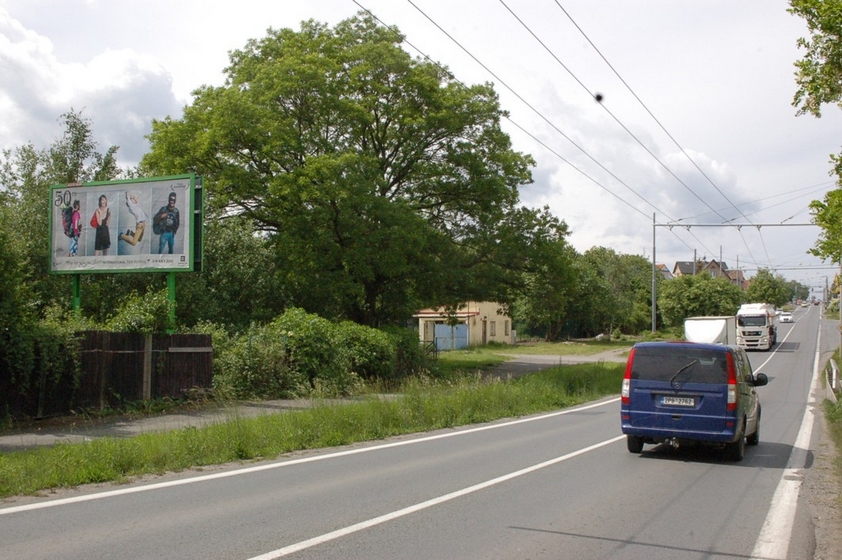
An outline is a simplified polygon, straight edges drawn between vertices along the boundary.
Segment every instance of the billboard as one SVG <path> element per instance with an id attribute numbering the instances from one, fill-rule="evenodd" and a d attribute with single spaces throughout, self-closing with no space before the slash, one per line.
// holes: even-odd
<path id="1" fill-rule="evenodd" d="M 196 198 L 197 180 L 195 174 L 177 176 L 67 185 L 50 186 L 50 271 L 56 273 L 136 272 L 141 271 L 192 271 L 200 247 L 198 242 L 201 234 L 201 197 Z"/>

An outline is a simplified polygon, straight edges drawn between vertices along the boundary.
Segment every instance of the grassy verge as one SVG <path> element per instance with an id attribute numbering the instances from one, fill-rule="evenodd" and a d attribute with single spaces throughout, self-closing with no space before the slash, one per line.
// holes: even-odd
<path id="1" fill-rule="evenodd" d="M 623 364 L 600 363 L 562 366 L 508 381 L 483 381 L 479 375 L 456 375 L 448 381 L 413 380 L 403 387 L 399 399 L 385 399 L 374 396 L 340 405 L 318 405 L 310 409 L 245 419 L 233 414 L 227 421 L 201 428 L 188 428 L 161 433 L 150 433 L 127 439 L 105 438 L 77 444 L 62 444 L 54 447 L 3 454 L 0 458 L 0 497 L 38 493 L 44 490 L 92 483 L 128 481 L 132 477 L 237 461 L 271 459 L 292 451 L 328 447 L 381 439 L 397 435 L 458 426 L 537 413 L 571 406 L 618 392 L 623 372 Z M 463 361 L 466 370 L 474 370 L 476 362 Z"/>
<path id="2" fill-rule="evenodd" d="M 842 480 L 842 401 L 839 400 L 840 396 L 837 392 L 837 403 L 827 399 L 822 402 L 829 434 L 837 450 L 834 466 L 834 474 L 838 480 Z M 832 359 L 838 364 L 840 363 L 840 353 L 838 349 L 834 354 Z M 822 378 L 823 383 L 827 382 L 826 377 Z M 841 496 L 838 503 L 842 504 L 842 498 Z"/>

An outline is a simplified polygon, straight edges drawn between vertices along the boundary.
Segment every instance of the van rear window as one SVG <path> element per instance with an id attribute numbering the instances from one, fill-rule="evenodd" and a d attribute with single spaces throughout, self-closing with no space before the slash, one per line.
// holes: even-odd
<path id="1" fill-rule="evenodd" d="M 677 346 L 675 347 L 655 347 L 651 348 L 639 347 L 635 349 L 631 375 L 632 379 L 669 382 L 674 380 L 683 383 L 698 383 L 721 384 L 727 383 L 726 362 L 726 354 L 722 352 L 708 351 Z"/>

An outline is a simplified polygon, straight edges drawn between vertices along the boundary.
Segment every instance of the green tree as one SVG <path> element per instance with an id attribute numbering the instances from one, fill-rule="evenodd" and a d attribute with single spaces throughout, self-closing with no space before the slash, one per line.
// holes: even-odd
<path id="1" fill-rule="evenodd" d="M 547 341 L 558 341 L 566 330 L 568 306 L 575 293 L 577 273 L 574 262 L 577 257 L 574 249 L 560 237 L 543 253 L 545 258 L 536 263 L 533 270 L 524 274 L 524 285 L 522 294 L 514 308 L 514 320 L 525 327 L 527 332 L 543 332 Z"/>
<path id="2" fill-rule="evenodd" d="M 47 148 L 42 150 L 29 143 L 12 150 L 4 150 L 0 159 L 0 191 L 10 211 L 0 226 L 13 233 L 14 242 L 20 244 L 19 250 L 23 258 L 25 280 L 31 290 L 30 306 L 39 314 L 52 303 L 68 303 L 70 291 L 69 278 L 49 274 L 49 232 L 46 226 L 49 206 L 49 187 L 54 184 L 78 183 L 118 178 L 120 174 L 115 158 L 118 147 L 113 146 L 100 154 L 93 139 L 91 122 L 72 110 L 60 117 L 64 130 L 62 137 Z"/>
<path id="3" fill-rule="evenodd" d="M 275 249 L 276 265 L 290 303 L 324 316 L 373 325 L 405 318 L 420 306 L 472 299 L 510 298 L 525 287 L 523 276 L 536 252 L 529 242 L 564 227 L 545 210 L 533 211 L 520 207 L 518 187 L 531 182 L 531 157 L 512 151 L 509 138 L 499 127 L 504 113 L 491 85 L 464 86 L 439 65 L 412 58 L 400 47 L 403 38 L 396 29 L 380 27 L 371 17 L 360 15 L 330 27 L 310 20 L 298 30 L 269 30 L 267 36 L 231 53 L 223 87 L 201 87 L 181 118 L 153 122 L 150 151 L 141 166 L 157 174 L 196 172 L 204 176 L 209 206 L 247 217 Z"/>
<path id="4" fill-rule="evenodd" d="M 610 323 L 602 326 L 602 332 L 613 332 L 617 329 L 628 334 L 639 332 L 651 324 L 652 278 L 652 264 L 639 255 L 624 255 L 605 247 L 595 247 L 585 252 L 583 257 L 594 269 L 599 277 L 603 278 L 609 293 L 608 307 L 610 316 Z"/>
<path id="5" fill-rule="evenodd" d="M 744 298 L 746 302 L 767 303 L 779 307 L 791 300 L 791 290 L 786 281 L 782 276 L 775 276 L 767 269 L 760 269 L 750 283 L 744 294 Z"/>
<path id="6" fill-rule="evenodd" d="M 221 218 L 210 215 L 205 217 L 203 270 L 199 274 L 179 275 L 177 319 L 181 326 L 191 326 L 201 321 L 224 325 L 237 331 L 243 331 L 253 322 L 260 324 L 268 323 L 283 313 L 287 299 L 277 281 L 277 269 L 272 248 L 265 236 L 257 234 L 248 220 L 238 216 Z"/>
<path id="7" fill-rule="evenodd" d="M 799 114 L 809 113 L 817 117 L 821 117 L 821 109 L 823 104 L 833 103 L 842 108 L 842 0 L 790 0 L 789 12 L 804 18 L 810 33 L 810 38 L 801 38 L 796 42 L 799 47 L 806 49 L 806 53 L 802 59 L 796 62 L 796 82 L 798 86 L 793 103 L 799 110 Z"/>
<path id="8" fill-rule="evenodd" d="M 807 50 L 804 57 L 795 63 L 797 89 L 793 103 L 800 115 L 808 113 L 821 118 L 823 104 L 833 104 L 842 107 L 842 0 L 790 0 L 789 12 L 804 18 L 810 33 L 810 38 L 800 38 L 797 45 Z M 842 262 L 842 192 L 838 189 L 827 192 L 823 201 L 813 201 L 810 206 L 814 214 L 814 222 L 821 227 L 822 231 L 816 244 L 810 251 L 813 255 L 835 262 Z M 831 154 L 832 174 L 836 176 L 838 185 L 842 187 L 842 154 Z"/>
<path id="9" fill-rule="evenodd" d="M 795 280 L 787 281 L 787 290 L 790 301 L 797 299 L 806 299 L 809 295 L 809 287 Z M 835 291 L 833 287 L 831 291 Z"/>
<path id="10" fill-rule="evenodd" d="M 0 269 L 0 370 L 5 373 L 0 374 L 0 386 L 5 390 L 9 388 L 4 383 L 6 375 L 13 376 L 31 367 L 31 354 L 28 350 L 28 345 L 21 341 L 26 338 L 24 334 L 33 321 L 33 314 L 30 302 L 32 296 L 29 284 L 26 280 L 25 257 L 22 244 L 12 229 L 5 225 L 11 220 L 12 209 L 4 204 L 0 208 L 0 259 L 4 265 Z"/>
<path id="11" fill-rule="evenodd" d="M 660 284 L 657 302 L 662 317 L 667 328 L 680 326 L 687 317 L 700 316 L 734 315 L 739 307 L 743 295 L 739 287 L 733 284 L 727 278 L 714 278 L 706 274 L 698 275 L 683 275 L 673 279 L 665 281 Z"/>
<path id="12" fill-rule="evenodd" d="M 612 319 L 615 315 L 615 309 L 610 285 L 608 281 L 593 264 L 582 256 L 575 260 L 576 278 L 576 287 L 568 305 L 564 333 L 570 337 L 590 337 L 604 333 L 610 329 Z"/>

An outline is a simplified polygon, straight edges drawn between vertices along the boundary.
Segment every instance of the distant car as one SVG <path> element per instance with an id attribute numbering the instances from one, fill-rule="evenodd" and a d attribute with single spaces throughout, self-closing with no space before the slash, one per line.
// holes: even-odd
<path id="1" fill-rule="evenodd" d="M 792 314 L 793 313 L 787 312 L 782 312 L 779 317 L 781 323 L 793 323 L 794 321 Z"/>
<path id="2" fill-rule="evenodd" d="M 801 306 L 804 307 L 808 307 L 809 305 L 809 303 L 805 301 L 806 302 L 802 302 Z"/>

